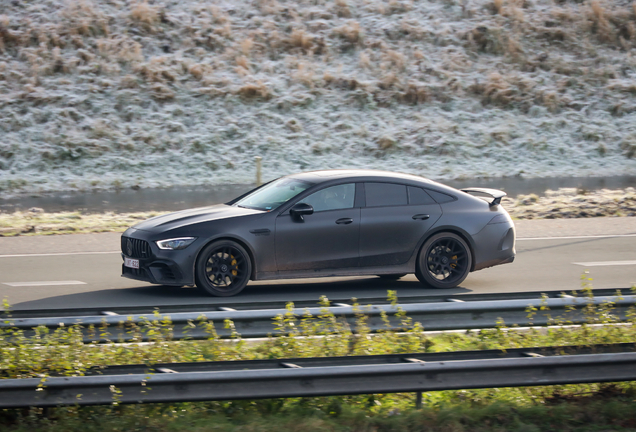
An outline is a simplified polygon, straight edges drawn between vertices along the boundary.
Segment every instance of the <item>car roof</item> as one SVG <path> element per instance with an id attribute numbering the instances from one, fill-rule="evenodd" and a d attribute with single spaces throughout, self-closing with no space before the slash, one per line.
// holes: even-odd
<path id="1" fill-rule="evenodd" d="M 419 182 L 423 182 L 431 184 L 435 184 L 435 182 L 420 176 L 409 174 L 377 170 L 363 169 L 334 169 L 332 170 L 322 170 L 306 172 L 289 175 L 288 177 L 302 179 L 316 183 L 320 183 L 337 179 L 354 178 L 358 180 L 409 180 Z"/>
<path id="2" fill-rule="evenodd" d="M 408 183 L 419 184 L 423 187 L 432 189 L 452 196 L 457 199 L 458 198 L 478 199 L 449 186 L 434 181 L 417 175 L 378 170 L 364 169 L 334 169 L 332 170 L 326 170 L 312 171 L 294 174 L 286 176 L 286 178 L 293 178 L 307 181 L 316 184 L 334 181 L 334 180 L 349 179 L 356 182 L 395 181 Z"/>

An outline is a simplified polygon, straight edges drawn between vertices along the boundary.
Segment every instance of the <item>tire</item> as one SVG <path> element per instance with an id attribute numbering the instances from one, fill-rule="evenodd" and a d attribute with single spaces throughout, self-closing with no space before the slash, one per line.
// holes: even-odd
<path id="1" fill-rule="evenodd" d="M 381 274 L 383 275 L 378 275 L 379 278 L 386 280 L 397 280 L 405 276 L 407 274 Z"/>
<path id="2" fill-rule="evenodd" d="M 437 288 L 454 288 L 463 282 L 467 277 L 472 265 L 472 257 L 470 249 L 465 241 L 459 236 L 453 233 L 447 232 L 443 232 L 434 235 L 427 240 L 421 248 L 416 267 L 416 275 L 420 282 L 430 287 Z"/>
<path id="3" fill-rule="evenodd" d="M 242 291 L 250 280 L 252 269 L 252 264 L 249 255 L 241 245 L 229 240 L 220 240 L 209 244 L 200 252 L 195 265 L 195 278 L 197 287 L 208 295 L 225 297 L 235 295 Z"/>

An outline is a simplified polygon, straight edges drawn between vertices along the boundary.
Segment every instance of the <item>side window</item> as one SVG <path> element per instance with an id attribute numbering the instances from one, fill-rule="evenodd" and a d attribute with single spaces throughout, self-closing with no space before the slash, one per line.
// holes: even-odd
<path id="1" fill-rule="evenodd" d="M 314 209 L 315 212 L 340 209 L 354 208 L 355 190 L 355 183 L 349 183 L 325 188 L 312 194 L 300 201 L 300 203 L 305 203 L 311 205 Z"/>
<path id="2" fill-rule="evenodd" d="M 408 202 L 407 197 L 407 187 L 404 185 L 385 183 L 365 183 L 366 203 L 366 207 L 392 206 L 407 205 Z"/>
<path id="3" fill-rule="evenodd" d="M 417 187 L 413 187 L 409 186 L 408 188 L 409 202 L 410 205 L 425 205 L 436 204 L 436 203 L 425 190 Z"/>
<path id="4" fill-rule="evenodd" d="M 455 198 L 451 196 L 444 193 L 439 192 L 431 190 L 428 190 L 428 192 L 433 198 L 437 203 L 441 204 L 453 201 L 455 200 Z"/>

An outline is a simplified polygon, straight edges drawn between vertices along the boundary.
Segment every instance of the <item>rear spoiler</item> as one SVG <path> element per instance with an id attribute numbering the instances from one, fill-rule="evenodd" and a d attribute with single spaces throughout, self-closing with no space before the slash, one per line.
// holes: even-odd
<path id="1" fill-rule="evenodd" d="M 466 193 L 473 194 L 480 196 L 486 195 L 493 198 L 491 202 L 489 199 L 489 205 L 494 206 L 500 204 L 503 197 L 507 195 L 504 191 L 487 188 L 465 188 L 460 190 Z"/>

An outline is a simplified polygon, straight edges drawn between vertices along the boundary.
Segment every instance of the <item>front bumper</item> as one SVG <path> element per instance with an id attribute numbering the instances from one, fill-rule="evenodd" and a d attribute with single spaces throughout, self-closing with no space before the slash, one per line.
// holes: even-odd
<path id="1" fill-rule="evenodd" d="M 174 263 L 163 261 L 149 261 L 142 262 L 140 259 L 139 269 L 130 268 L 122 264 L 122 272 L 121 276 L 132 279 L 149 282 L 155 284 L 179 286 L 188 285 L 185 281 L 182 273 L 178 266 Z M 131 258 L 122 253 L 122 261 L 125 258 Z"/>
<path id="2" fill-rule="evenodd" d="M 187 271 L 194 268 L 194 248 L 189 252 L 190 247 L 180 251 L 160 250 L 153 241 L 149 240 L 143 232 L 136 230 L 133 234 L 128 231 L 122 235 L 122 262 L 127 258 L 139 260 L 139 269 L 127 267 L 122 263 L 121 277 L 148 282 L 155 284 L 177 286 L 194 285 L 193 271 Z"/>

